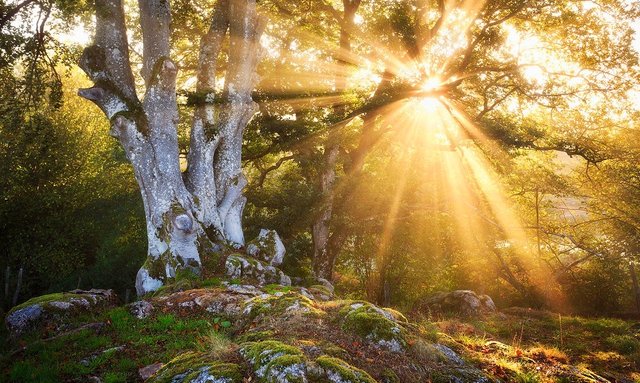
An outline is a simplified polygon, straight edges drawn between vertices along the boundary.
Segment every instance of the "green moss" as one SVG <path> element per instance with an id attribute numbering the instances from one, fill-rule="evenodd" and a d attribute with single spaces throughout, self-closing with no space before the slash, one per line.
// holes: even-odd
<path id="1" fill-rule="evenodd" d="M 27 301 L 12 308 L 9 313 L 11 313 L 21 309 L 32 305 L 39 304 L 43 305 L 45 303 L 53 301 L 65 301 L 69 298 L 65 295 L 71 295 L 72 297 L 76 294 L 52 293 L 53 294 L 44 295 L 32 298 Z"/>
<path id="2" fill-rule="evenodd" d="M 408 319 L 400 312 L 394 309 L 390 308 L 382 308 L 384 311 L 392 315 L 396 321 L 404 323 L 408 323 Z"/>
<path id="3" fill-rule="evenodd" d="M 267 382 L 280 383 L 281 379 L 278 379 L 286 369 L 298 365 L 304 365 L 306 362 L 304 355 L 295 355 L 287 354 L 274 358 L 267 364 L 265 372 Z M 300 383 L 304 382 L 301 376 L 285 373 L 284 377 L 288 383 Z"/>
<path id="4" fill-rule="evenodd" d="M 257 342 L 248 342 L 241 345 L 240 352 L 243 356 L 253 367 L 257 376 L 264 382 L 281 382 L 285 381 L 291 383 L 301 381 L 302 377 L 292 373 L 287 372 L 286 369 L 297 365 L 306 363 L 306 359 L 302 351 L 296 347 L 272 340 Z"/>
<path id="5" fill-rule="evenodd" d="M 268 316 L 281 315 L 287 312 L 296 313 L 302 313 L 306 315 L 319 316 L 324 313 L 315 307 L 314 303 L 308 298 L 296 292 L 289 292 L 279 296 L 273 295 L 266 297 L 259 296 L 245 302 L 243 310 L 249 309 L 249 318 L 252 319 L 262 315 Z"/>
<path id="6" fill-rule="evenodd" d="M 266 340 L 271 338 L 275 335 L 273 331 L 268 330 L 266 331 L 250 331 L 244 334 L 240 335 L 237 339 L 237 343 L 253 342 Z"/>
<path id="7" fill-rule="evenodd" d="M 241 345 L 241 349 L 240 350 L 241 354 L 253 364 L 265 365 L 269 362 L 263 363 L 267 359 L 271 360 L 276 355 L 278 357 L 284 355 L 297 355 L 301 356 L 303 355 L 302 351 L 295 347 L 275 340 L 265 340 L 267 341 L 253 342 L 247 342 Z"/>
<path id="8" fill-rule="evenodd" d="M 142 267 L 147 270 L 149 274 L 152 278 L 160 280 L 164 282 L 166 278 L 165 270 L 165 265 L 163 260 L 167 256 L 161 256 L 156 259 L 150 258 L 152 257 L 147 257 Z"/>
<path id="9" fill-rule="evenodd" d="M 266 366 L 274 359 L 286 355 L 299 356 L 303 356 L 302 351 L 297 348 L 275 340 L 266 340 L 268 341 L 252 342 L 248 342 L 241 345 L 240 352 L 249 362 L 255 366 L 261 367 L 262 366 Z"/>
<path id="10" fill-rule="evenodd" d="M 38 304 L 44 307 L 55 311 L 57 308 L 53 306 L 49 306 L 46 304 L 53 302 L 69 302 L 73 299 L 84 299 L 90 303 L 94 303 L 92 295 L 86 294 L 80 294 L 61 292 L 63 293 L 54 293 L 35 297 L 28 300 L 12 308 L 8 313 L 12 313 L 16 311 L 33 305 Z"/>
<path id="11" fill-rule="evenodd" d="M 275 238 L 274 232 L 270 231 L 266 237 L 260 237 L 255 239 L 246 245 L 253 245 L 258 248 L 260 253 L 269 257 L 273 257 L 276 253 L 277 248 Z"/>
<path id="12" fill-rule="evenodd" d="M 243 374 L 243 370 L 238 364 L 214 361 L 206 354 L 189 352 L 181 355 L 173 359 L 159 370 L 148 382 L 152 383 L 179 382 L 188 382 L 197 377 L 204 371 L 215 378 L 226 378 L 233 382 L 242 382 Z M 175 378 L 180 375 L 184 375 L 181 379 L 177 380 Z"/>
<path id="13" fill-rule="evenodd" d="M 352 383 L 377 383 L 368 373 L 353 366 L 341 359 L 327 356 L 321 356 L 314 361 L 323 369 L 325 374 L 332 376 L 337 375 L 340 379 L 340 381 Z"/>
<path id="14" fill-rule="evenodd" d="M 395 324 L 383 316 L 376 313 L 372 313 L 361 311 L 350 314 L 346 317 L 343 324 L 343 329 L 351 331 L 363 337 L 371 336 L 377 338 L 388 340 L 393 339 L 395 334 L 392 329 L 396 328 Z"/>
<path id="15" fill-rule="evenodd" d="M 328 344 L 323 344 L 321 347 L 324 353 L 330 356 L 335 357 L 343 357 L 349 354 L 348 353 L 345 349 L 344 349 L 332 343 L 326 343 Z"/>
<path id="16" fill-rule="evenodd" d="M 365 302 L 355 302 L 347 305 L 340 310 L 339 315 L 342 319 L 342 328 L 343 330 L 360 336 L 375 342 L 385 341 L 386 342 L 396 342 L 402 348 L 406 347 L 406 331 L 398 324 L 381 313 L 380 309 L 369 303 Z"/>
<path id="17" fill-rule="evenodd" d="M 371 303 L 367 302 L 368 301 L 356 300 L 340 300 L 335 302 L 342 306 L 338 314 L 338 316 L 342 318 L 348 315 L 350 312 L 354 310 L 351 306 L 358 305 L 367 306 L 371 306 Z"/>
<path id="18" fill-rule="evenodd" d="M 264 292 L 265 291 L 269 294 L 274 294 L 278 292 L 282 292 L 285 293 L 289 292 L 293 290 L 293 287 L 289 286 L 285 286 L 278 284 L 269 284 L 263 287 Z"/>
<path id="19" fill-rule="evenodd" d="M 322 285 L 313 285 L 307 288 L 313 294 L 322 294 L 326 295 L 330 297 L 333 296 L 333 295 L 329 289 Z"/>

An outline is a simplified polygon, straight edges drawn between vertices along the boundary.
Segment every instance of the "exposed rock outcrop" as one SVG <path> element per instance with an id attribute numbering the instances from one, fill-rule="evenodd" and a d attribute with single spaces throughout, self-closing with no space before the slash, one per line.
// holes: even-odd
<path id="1" fill-rule="evenodd" d="M 231 278 L 238 279 L 246 279 L 254 281 L 257 285 L 276 284 L 287 286 L 291 285 L 291 279 L 279 269 L 272 265 L 256 258 L 236 253 L 232 254 L 227 257 L 225 266 L 226 270 L 226 275 Z"/>
<path id="2" fill-rule="evenodd" d="M 12 337 L 17 337 L 26 331 L 36 327 L 47 326 L 59 327 L 68 317 L 84 312 L 95 311 L 109 307 L 113 307 L 117 301 L 115 293 L 111 290 L 92 289 L 87 291 L 83 290 L 75 290 L 64 293 L 56 293 L 33 298 L 11 309 L 5 319 L 5 323 Z"/>
<path id="3" fill-rule="evenodd" d="M 282 264 L 286 250 L 285 247 L 276 231 L 272 230 L 261 229 L 258 237 L 247 244 L 247 253 L 252 256 L 257 258 L 267 263 L 272 266 L 277 266 Z"/>
<path id="4" fill-rule="evenodd" d="M 428 314 L 435 313 L 441 313 L 445 312 L 461 314 L 467 316 L 478 316 L 496 311 L 496 307 L 491 297 L 487 295 L 480 295 L 470 290 L 456 290 L 448 293 L 440 292 L 420 300 L 414 305 L 414 311 Z"/>

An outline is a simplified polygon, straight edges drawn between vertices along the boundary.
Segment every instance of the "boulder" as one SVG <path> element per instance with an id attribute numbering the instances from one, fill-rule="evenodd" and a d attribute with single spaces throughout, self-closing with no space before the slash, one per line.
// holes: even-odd
<path id="1" fill-rule="evenodd" d="M 207 312 L 216 315 L 221 315 L 228 318 L 234 318 L 239 317 L 242 312 L 244 302 L 254 296 L 254 291 L 230 286 L 226 288 L 200 289 L 196 289 L 173 293 L 169 295 L 154 298 L 152 302 L 162 311 L 170 310 L 187 314 L 194 312 Z"/>
<path id="2" fill-rule="evenodd" d="M 392 312 L 376 306 L 368 302 L 360 301 L 346 302 L 338 314 L 340 318 L 342 329 L 347 332 L 358 335 L 374 345 L 392 352 L 399 353 L 405 350 L 407 345 L 406 338 L 406 331 Z"/>
<path id="3" fill-rule="evenodd" d="M 192 352 L 188 352 L 180 355 L 158 369 L 147 381 L 151 383 L 177 382 L 190 383 L 208 382 L 217 383 L 243 383 L 243 368 L 239 364 L 222 362 L 209 357 L 207 354 Z"/>
<path id="4" fill-rule="evenodd" d="M 98 308 L 114 307 L 117 299 L 113 290 L 92 289 L 90 290 L 75 290 L 68 292 L 50 294 L 33 298 L 11 309 L 5 320 L 6 327 L 12 337 L 18 337 L 27 331 L 43 325 L 53 325 L 53 327 L 59 327 L 72 315 L 82 312 L 92 311 Z"/>
<path id="5" fill-rule="evenodd" d="M 487 295 L 480 295 L 470 290 L 456 290 L 448 293 L 440 292 L 418 301 L 414 306 L 414 310 L 425 313 L 430 313 L 439 312 L 437 313 L 449 312 L 458 313 L 467 316 L 478 316 L 496 311 L 496 307 L 492 299 Z"/>
<path id="6" fill-rule="evenodd" d="M 286 286 L 291 286 L 291 279 L 279 269 L 270 264 L 255 258 L 236 253 L 228 256 L 225 264 L 226 274 L 231 278 L 241 278 L 254 280 L 258 285 L 273 284 L 278 284 Z"/>
<path id="7" fill-rule="evenodd" d="M 262 229 L 257 238 L 256 238 L 247 244 L 246 250 L 248 254 L 261 260 L 272 266 L 277 266 L 282 264 L 286 250 L 277 232 L 273 230 Z"/>
<path id="8" fill-rule="evenodd" d="M 372 383 L 376 382 L 368 373 L 353 366 L 341 359 L 323 355 L 311 361 L 302 350 L 294 346 L 277 341 L 270 340 L 259 342 L 247 342 L 241 346 L 240 353 L 247 361 L 260 381 L 284 383 L 313 382 L 346 383 Z"/>
<path id="9" fill-rule="evenodd" d="M 153 305 L 149 302 L 145 300 L 139 300 L 141 301 L 134 302 L 129 305 L 129 310 L 132 315 L 138 319 L 144 319 L 151 315 L 153 311 Z"/>
<path id="10" fill-rule="evenodd" d="M 329 291 L 331 295 L 333 295 L 335 290 L 333 284 L 329 281 L 326 279 L 322 278 L 318 278 L 315 280 L 319 283 L 317 284 L 322 286 Z"/>
<path id="11" fill-rule="evenodd" d="M 164 364 L 159 362 L 140 368 L 139 367 L 138 373 L 140 378 L 145 381 L 158 372 L 164 365 Z"/>

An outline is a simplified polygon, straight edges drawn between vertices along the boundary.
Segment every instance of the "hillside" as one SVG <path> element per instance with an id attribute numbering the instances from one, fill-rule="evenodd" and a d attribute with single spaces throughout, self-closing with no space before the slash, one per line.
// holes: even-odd
<path id="1" fill-rule="evenodd" d="M 291 287 L 273 284 L 260 287 L 212 278 L 204 281 L 188 279 L 133 304 L 117 305 L 115 297 L 101 290 L 79 291 L 36 298 L 13 309 L 10 315 L 38 306 L 42 311 L 36 322 L 23 321 L 25 331 L 19 335 L 4 333 L 0 368 L 3 382 L 138 382 L 148 375 L 148 382 L 533 382 L 640 382 L 640 328 L 636 322 L 610 319 L 589 319 L 514 308 L 479 318 L 462 318 L 452 314 L 425 318 L 417 314 L 408 319 L 401 313 L 363 301 L 342 300 L 333 296 L 330 286 Z"/>

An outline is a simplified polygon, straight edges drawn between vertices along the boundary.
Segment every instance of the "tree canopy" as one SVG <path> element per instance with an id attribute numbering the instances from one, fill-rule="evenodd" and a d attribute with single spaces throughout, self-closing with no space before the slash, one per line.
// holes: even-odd
<path id="1" fill-rule="evenodd" d="M 241 247 L 264 227 L 277 230 L 287 248 L 285 271 L 300 278 L 328 278 L 346 292 L 387 304 L 407 304 L 428 293 L 443 289 L 472 288 L 492 294 L 498 302 L 553 306 L 581 310 L 624 310 L 640 303 L 636 272 L 640 248 L 639 173 L 639 70 L 636 32 L 640 8 L 634 1 L 510 0 L 435 0 L 209 1 L 107 1 L 85 2 L 27 0 L 0 4 L 0 70 L 4 79 L 0 93 L 0 151 L 4 200 L 0 202 L 3 266 L 27 269 L 26 295 L 58 287 L 59 280 L 45 277 L 55 269 L 68 285 L 96 280 L 123 289 L 132 289 L 131 277 L 144 261 L 144 230 L 148 231 L 147 281 L 171 279 L 180 268 L 206 269 L 206 259 L 215 259 L 220 246 Z M 90 270 L 124 268 L 126 276 L 116 282 L 103 281 Z M 84 51 L 68 36 L 78 27 L 95 37 Z M 109 118 L 71 94 L 80 86 L 82 96 L 95 102 Z M 609 288 L 615 298 L 593 304 L 603 285 Z M 93 82 L 93 88 L 80 78 L 77 61 Z M 156 258 L 171 267 L 157 274 Z M 156 153 L 168 153 L 166 164 Z M 143 197 L 136 196 L 136 180 Z"/>

